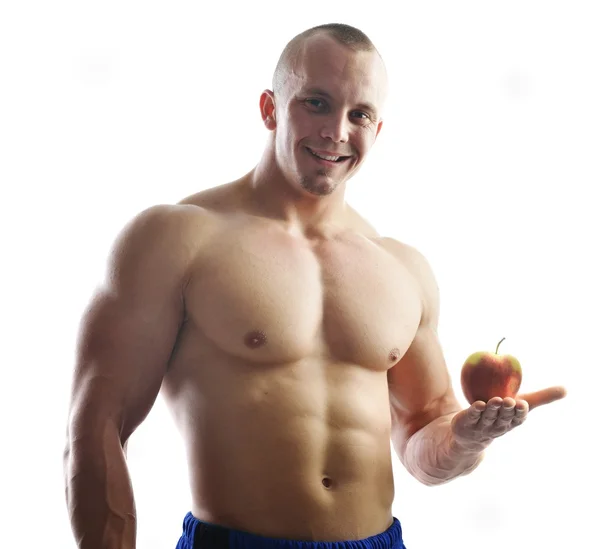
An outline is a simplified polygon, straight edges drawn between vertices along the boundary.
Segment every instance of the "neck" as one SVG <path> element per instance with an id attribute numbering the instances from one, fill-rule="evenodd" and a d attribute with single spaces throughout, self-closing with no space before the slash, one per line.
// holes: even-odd
<path id="1" fill-rule="evenodd" d="M 347 208 L 344 195 L 345 187 L 345 182 L 340 183 L 338 187 L 329 195 L 321 196 L 314 195 L 298 186 L 297 182 L 290 181 L 282 172 L 276 164 L 274 153 L 268 146 L 261 159 L 255 168 L 245 178 L 252 197 L 252 202 L 262 215 L 273 218 L 282 220 L 291 227 L 295 227 L 305 232 L 323 232 L 325 228 L 342 224 L 347 214 Z"/>

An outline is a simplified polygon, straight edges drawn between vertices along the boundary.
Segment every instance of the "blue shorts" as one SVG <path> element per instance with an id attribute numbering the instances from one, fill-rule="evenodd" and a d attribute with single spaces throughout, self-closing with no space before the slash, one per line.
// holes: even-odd
<path id="1" fill-rule="evenodd" d="M 377 535 L 360 540 L 336 542 L 315 542 L 268 538 L 203 522 L 196 518 L 189 512 L 185 517 L 183 523 L 183 533 L 175 549 L 406 549 L 402 539 L 402 530 L 399 520 L 394 518 L 391 526 L 385 531 Z"/>

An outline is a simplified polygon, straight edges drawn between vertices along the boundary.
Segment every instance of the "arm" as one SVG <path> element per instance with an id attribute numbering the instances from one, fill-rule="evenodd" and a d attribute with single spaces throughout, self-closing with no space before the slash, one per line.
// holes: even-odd
<path id="1" fill-rule="evenodd" d="M 392 441 L 397 454 L 408 471 L 426 485 L 440 484 L 473 471 L 483 459 L 485 450 L 493 440 L 511 431 L 523 423 L 532 409 L 564 398 L 567 392 L 563 386 L 556 386 L 511 398 L 493 397 L 488 402 L 476 401 L 463 411 L 455 396 L 437 335 L 437 327 L 439 316 L 439 292 L 431 269 L 424 257 L 415 250 L 388 239 L 389 250 L 396 255 L 412 274 L 421 297 L 421 317 L 417 332 L 407 352 L 388 373 L 392 424 Z"/>
<path id="2" fill-rule="evenodd" d="M 453 421 L 461 407 L 454 393 L 437 334 L 439 315 L 439 291 L 431 269 L 424 257 L 413 248 L 392 242 L 390 251 L 399 258 L 413 276 L 421 296 L 421 319 L 415 336 L 408 350 L 401 360 L 388 371 L 388 378 L 392 423 L 392 442 L 395 450 L 404 466 L 413 476 L 426 485 L 441 484 L 475 469 L 483 458 L 483 453 L 488 441 L 478 445 L 466 445 L 454 436 Z"/>
<path id="3" fill-rule="evenodd" d="M 131 549 L 135 548 L 136 520 L 134 500 L 124 449 L 129 437 L 149 413 L 158 394 L 184 315 L 182 294 L 189 254 L 181 241 L 186 212 L 171 206 L 157 206 L 144 211 L 126 226 L 117 240 L 109 259 L 106 280 L 96 293 L 82 319 L 77 349 L 68 424 L 64 464 L 67 505 L 74 535 L 80 549 Z"/>

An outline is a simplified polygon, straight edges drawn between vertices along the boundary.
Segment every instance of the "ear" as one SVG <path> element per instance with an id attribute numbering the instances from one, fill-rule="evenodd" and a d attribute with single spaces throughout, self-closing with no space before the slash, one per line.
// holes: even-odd
<path id="1" fill-rule="evenodd" d="M 379 134 L 382 128 L 383 124 L 383 119 L 380 119 L 380 120 L 377 127 L 376 134 L 376 139 Z"/>
<path id="2" fill-rule="evenodd" d="M 265 125 L 267 129 L 273 131 L 276 127 L 276 108 L 274 94 L 271 90 L 264 90 L 260 97 L 260 106 L 261 116 Z"/>

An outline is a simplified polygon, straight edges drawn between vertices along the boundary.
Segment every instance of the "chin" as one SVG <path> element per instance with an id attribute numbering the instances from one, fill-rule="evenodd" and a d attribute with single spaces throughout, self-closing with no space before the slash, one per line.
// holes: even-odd
<path id="1" fill-rule="evenodd" d="M 342 181 L 335 181 L 330 178 L 320 177 L 312 177 L 306 176 L 301 178 L 300 185 L 304 190 L 315 196 L 329 196 L 335 191 L 341 182 Z"/>

